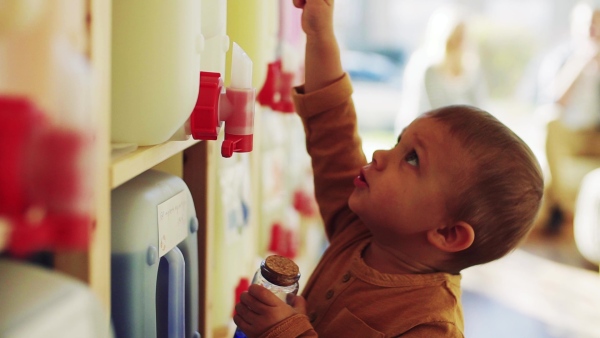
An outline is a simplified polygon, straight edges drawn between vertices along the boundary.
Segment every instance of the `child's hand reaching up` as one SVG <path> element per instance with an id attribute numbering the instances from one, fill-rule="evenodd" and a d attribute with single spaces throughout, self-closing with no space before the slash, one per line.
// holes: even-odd
<path id="1" fill-rule="evenodd" d="M 306 34 L 305 75 L 304 93 L 309 93 L 329 85 L 342 77 L 344 73 L 341 63 L 340 53 L 334 30 L 333 18 L 334 10 L 334 0 L 292 0 L 295 7 L 302 9 L 302 28 Z"/>
<path id="2" fill-rule="evenodd" d="M 303 9 L 302 20 L 302 28 L 307 35 L 317 35 L 325 33 L 333 33 L 333 10 L 334 0 L 293 0 L 294 6 Z"/>
<path id="3" fill-rule="evenodd" d="M 235 307 L 236 313 L 233 318 L 236 325 L 250 338 L 259 336 L 274 325 L 291 316 L 297 314 L 306 314 L 305 301 L 302 296 L 288 295 L 288 302 L 290 305 L 287 304 L 261 285 L 251 285 L 248 290 L 240 295 L 240 301 Z"/>

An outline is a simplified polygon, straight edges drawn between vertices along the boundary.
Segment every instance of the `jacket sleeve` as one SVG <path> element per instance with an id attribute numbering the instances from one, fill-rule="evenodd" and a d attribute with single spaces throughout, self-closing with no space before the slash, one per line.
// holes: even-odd
<path id="1" fill-rule="evenodd" d="M 305 338 L 314 337 L 318 337 L 318 335 L 311 325 L 307 316 L 301 314 L 297 314 L 282 321 L 275 326 L 270 329 L 258 338 L 293 338 L 300 337 Z"/>
<path id="2" fill-rule="evenodd" d="M 329 86 L 313 92 L 305 94 L 302 86 L 296 88 L 293 97 L 297 112 L 303 122 L 306 135 L 306 147 L 312 161 L 316 199 L 324 222 L 326 234 L 330 240 L 348 225 L 360 223 L 355 221 L 358 217 L 348 208 L 348 199 L 354 188 L 353 180 L 359 173 L 360 168 L 366 164 L 365 156 L 362 150 L 362 143 L 357 131 L 357 121 L 355 109 L 351 98 L 352 88 L 349 76 L 346 74 Z"/>

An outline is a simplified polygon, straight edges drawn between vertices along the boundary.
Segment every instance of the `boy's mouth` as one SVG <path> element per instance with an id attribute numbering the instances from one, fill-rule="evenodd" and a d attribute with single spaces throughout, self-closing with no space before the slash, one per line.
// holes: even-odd
<path id="1" fill-rule="evenodd" d="M 354 180 L 354 182 L 353 182 L 356 187 L 368 187 L 368 183 L 365 176 L 364 168 L 362 168 L 359 173 L 359 174 Z"/>

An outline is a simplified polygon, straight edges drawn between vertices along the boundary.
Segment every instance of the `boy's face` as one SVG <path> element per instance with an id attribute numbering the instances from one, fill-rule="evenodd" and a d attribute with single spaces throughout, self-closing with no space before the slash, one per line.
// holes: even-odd
<path id="1" fill-rule="evenodd" d="M 446 201 L 450 198 L 456 198 L 458 179 L 470 171 L 473 161 L 458 140 L 449 135 L 449 129 L 442 123 L 432 118 L 417 118 L 403 131 L 396 146 L 389 150 L 379 150 L 374 153 L 372 162 L 363 168 L 354 182 L 356 188 L 349 199 L 349 206 L 365 223 L 375 237 L 393 239 L 399 236 L 406 236 L 441 226 L 447 219 Z"/>

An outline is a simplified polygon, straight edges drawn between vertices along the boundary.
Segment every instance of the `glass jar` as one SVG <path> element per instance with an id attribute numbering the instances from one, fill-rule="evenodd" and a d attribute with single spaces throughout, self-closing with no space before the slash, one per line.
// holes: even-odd
<path id="1" fill-rule="evenodd" d="M 296 295 L 299 289 L 299 279 L 301 275 L 298 266 L 291 259 L 277 255 L 271 255 L 261 262 L 260 266 L 253 277 L 252 284 L 257 284 L 261 285 L 269 290 L 279 298 L 286 302 L 287 302 L 287 295 L 292 294 Z M 247 336 L 237 327 L 233 337 L 234 338 L 244 338 Z"/>
<path id="2" fill-rule="evenodd" d="M 277 255 L 271 255 L 261 262 L 259 269 L 256 272 L 252 281 L 252 284 L 259 284 L 271 291 L 277 296 L 285 302 L 288 294 L 297 294 L 299 287 L 299 279 L 301 275 L 298 267 L 291 259 Z"/>

